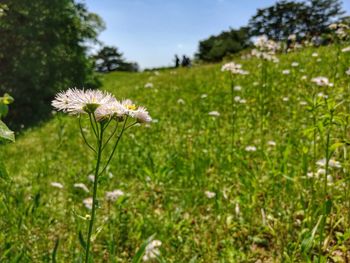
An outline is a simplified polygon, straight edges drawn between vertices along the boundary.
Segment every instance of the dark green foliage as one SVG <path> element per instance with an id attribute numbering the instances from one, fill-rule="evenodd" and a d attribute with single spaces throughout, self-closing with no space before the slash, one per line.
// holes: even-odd
<path id="1" fill-rule="evenodd" d="M 341 2 L 338 0 L 309 0 L 306 2 L 302 2 L 286 1 L 284 0 L 264 9 L 258 9 L 256 14 L 249 20 L 250 33 L 252 36 L 265 35 L 274 40 L 285 40 L 290 34 L 297 34 L 302 37 L 310 37 L 319 35 L 327 31 L 328 25 L 335 19 L 337 19 L 344 13 L 342 9 Z"/>
<path id="2" fill-rule="evenodd" d="M 217 36 L 212 36 L 205 40 L 204 40 L 199 43 L 199 50 L 196 56 L 199 60 L 210 62 L 215 62 L 220 61 L 226 56 L 230 54 L 236 53 L 246 48 L 250 45 L 250 42 L 247 28 L 241 28 L 237 30 L 233 29 L 223 32 Z"/>
<path id="3" fill-rule="evenodd" d="M 33 0 L 29 1 L 15 0 L 3 0 L 3 11 L 0 20 L 0 93 L 7 91 L 17 100 L 8 117 L 12 127 L 21 124 L 27 124 L 38 121 L 50 112 L 50 102 L 53 96 L 58 91 L 72 86 L 96 88 L 99 84 L 93 73 L 93 65 L 86 55 L 87 49 L 85 45 L 86 41 L 96 41 L 97 34 L 104 27 L 101 19 L 96 15 L 88 12 L 84 5 L 70 0 Z"/>
<path id="4" fill-rule="evenodd" d="M 125 71 L 136 72 L 140 69 L 137 63 L 134 63 L 126 62 L 121 52 L 119 52 L 117 48 L 112 46 L 105 46 L 94 56 L 95 60 L 95 67 L 97 71 L 102 72 L 121 71 Z"/>

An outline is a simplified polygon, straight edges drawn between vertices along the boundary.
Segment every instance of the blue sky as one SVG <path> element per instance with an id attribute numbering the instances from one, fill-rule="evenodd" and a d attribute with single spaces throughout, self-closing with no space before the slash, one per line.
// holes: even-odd
<path id="1" fill-rule="evenodd" d="M 99 38 L 104 44 L 117 46 L 128 60 L 138 62 L 141 68 L 171 65 L 173 60 L 174 54 L 193 56 L 197 49 L 199 41 L 227 29 L 230 27 L 237 28 L 243 25 L 246 25 L 250 17 L 255 13 L 256 9 L 266 7 L 276 2 L 276 0 L 84 0 L 89 10 L 98 14 L 102 17 L 106 24 L 106 30 L 102 32 Z M 344 9 L 350 14 L 350 1 L 344 0 Z"/>

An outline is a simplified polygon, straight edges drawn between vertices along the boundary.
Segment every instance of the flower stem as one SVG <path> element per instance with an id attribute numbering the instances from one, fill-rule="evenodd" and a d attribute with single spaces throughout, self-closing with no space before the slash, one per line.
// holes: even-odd
<path id="1" fill-rule="evenodd" d="M 91 217 L 90 219 L 88 232 L 87 239 L 85 263 L 89 263 L 89 253 L 91 240 L 91 236 L 93 228 L 94 218 L 95 220 L 96 200 L 97 191 L 98 179 L 99 171 L 101 159 L 102 149 L 103 139 L 103 135 L 104 129 L 103 124 L 101 124 L 100 129 L 98 140 L 97 158 L 94 176 L 93 195 L 93 200 L 91 213 Z"/>

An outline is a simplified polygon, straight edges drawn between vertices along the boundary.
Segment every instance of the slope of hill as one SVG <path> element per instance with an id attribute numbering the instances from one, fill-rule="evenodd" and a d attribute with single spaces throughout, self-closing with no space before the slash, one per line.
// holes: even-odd
<path id="1" fill-rule="evenodd" d="M 258 59 L 237 60 L 249 74 L 233 77 L 233 94 L 231 94 L 231 78 L 228 72 L 221 72 L 221 65 L 212 65 L 153 73 L 113 73 L 103 76 L 104 89 L 111 92 L 119 99 L 127 98 L 147 107 L 154 121 L 149 125 L 134 127 L 123 137 L 116 156 L 101 180 L 98 195 L 100 199 L 93 248 L 94 262 L 129 262 L 137 249 L 148 237 L 155 233 L 155 238 L 162 241 L 160 262 L 304 262 L 316 258 L 317 252 L 340 263 L 349 255 L 349 226 L 350 218 L 349 185 L 349 159 L 347 143 L 349 119 L 350 77 L 345 73 L 350 66 L 350 53 L 339 52 L 339 47 L 311 48 L 280 56 L 280 64 L 268 63 L 263 67 Z M 77 118 L 56 113 L 51 121 L 23 133 L 15 143 L 1 148 L 11 178 L 1 182 L 0 262 L 50 262 L 54 254 L 58 262 L 80 262 L 82 250 L 79 236 L 86 236 L 88 211 L 82 200 L 91 196 L 92 186 L 89 176 L 94 167 L 93 155 L 84 144 L 80 134 Z M 114 203 L 105 201 L 105 192 L 121 189 L 126 194 Z M 310 80 L 319 76 L 327 76 L 334 86 L 318 86 Z M 260 76 L 265 67 L 268 71 L 265 80 Z M 63 188 L 52 186 L 53 181 L 62 184 Z M 73 186 L 82 182 L 88 189 Z M 323 161 L 327 153 L 331 162 Z"/>

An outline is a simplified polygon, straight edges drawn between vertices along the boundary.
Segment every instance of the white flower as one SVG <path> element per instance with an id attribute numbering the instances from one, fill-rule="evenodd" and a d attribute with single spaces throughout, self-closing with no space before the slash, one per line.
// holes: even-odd
<path id="1" fill-rule="evenodd" d="M 245 99 L 241 99 L 239 102 L 239 103 L 244 104 L 247 102 Z"/>
<path id="2" fill-rule="evenodd" d="M 276 146 L 276 142 L 274 141 L 268 141 L 267 145 L 268 143 L 268 145 L 273 147 Z"/>
<path id="3" fill-rule="evenodd" d="M 209 96 L 206 94 L 202 94 L 201 97 L 203 99 L 207 98 Z"/>
<path id="4" fill-rule="evenodd" d="M 61 189 L 65 187 L 61 184 L 62 183 L 57 182 L 51 182 L 51 186 Z"/>
<path id="5" fill-rule="evenodd" d="M 95 177 L 94 174 L 90 174 L 89 176 L 88 174 L 88 180 L 93 183 L 95 181 Z"/>
<path id="6" fill-rule="evenodd" d="M 85 199 L 84 198 L 83 203 L 86 208 L 91 210 L 92 208 L 93 203 L 93 199 L 94 198 L 90 197 Z"/>
<path id="7" fill-rule="evenodd" d="M 283 69 L 282 74 L 286 75 L 290 74 L 290 70 L 284 70 Z"/>
<path id="8" fill-rule="evenodd" d="M 224 64 L 221 69 L 221 71 L 228 71 L 232 73 L 232 74 L 245 75 L 249 74 L 249 72 L 243 70 L 241 64 L 237 64 L 233 62 L 229 62 L 231 63 Z"/>
<path id="9" fill-rule="evenodd" d="M 235 96 L 234 99 L 235 102 L 240 102 L 241 98 L 240 96 Z"/>
<path id="10" fill-rule="evenodd" d="M 234 91 L 241 91 L 242 87 L 240 86 L 235 86 L 234 89 Z"/>
<path id="11" fill-rule="evenodd" d="M 346 53 L 344 52 L 350 52 L 350 46 L 347 47 L 342 49 L 342 52 Z"/>
<path id="12" fill-rule="evenodd" d="M 248 152 L 254 152 L 258 149 L 254 146 L 248 146 L 244 149 Z"/>
<path id="13" fill-rule="evenodd" d="M 288 102 L 289 101 L 289 97 L 285 97 L 282 99 L 284 102 Z"/>
<path id="14" fill-rule="evenodd" d="M 303 106 L 307 105 L 307 102 L 305 101 L 300 101 L 300 103 L 299 104 Z"/>
<path id="15" fill-rule="evenodd" d="M 342 167 L 340 163 L 340 162 L 337 161 L 333 159 L 330 159 L 328 163 L 329 167 L 336 168 L 340 168 Z M 326 159 L 324 158 L 322 159 L 317 161 L 316 164 L 317 165 L 321 167 L 325 167 L 326 165 Z"/>
<path id="16" fill-rule="evenodd" d="M 131 100 L 127 99 L 128 100 L 123 100 L 122 103 L 121 103 L 125 110 L 126 114 L 134 118 L 140 123 L 148 123 L 152 121 L 152 119 L 149 114 L 146 108 L 141 106 L 137 108 L 133 103 Z"/>
<path id="17" fill-rule="evenodd" d="M 350 67 L 346 72 L 346 74 L 350 76 Z"/>
<path id="18" fill-rule="evenodd" d="M 321 92 L 317 94 L 317 96 L 325 99 L 328 99 L 328 95 L 326 95 L 322 92 Z"/>
<path id="19" fill-rule="evenodd" d="M 58 93 L 55 98 L 52 102 L 52 106 L 56 108 L 57 110 L 61 111 L 66 112 L 73 115 L 87 113 L 94 113 L 97 108 L 102 105 L 113 102 L 116 100 L 111 94 L 103 91 L 97 90 L 79 90 L 75 88 L 73 89 L 69 89 L 66 91 Z"/>
<path id="20" fill-rule="evenodd" d="M 290 65 L 293 67 L 298 67 L 299 65 L 299 63 L 298 62 L 294 62 Z"/>
<path id="21" fill-rule="evenodd" d="M 314 52 L 313 54 L 312 52 L 312 57 L 318 57 L 318 53 Z"/>
<path id="22" fill-rule="evenodd" d="M 321 77 L 312 78 L 311 81 L 312 82 L 319 86 L 332 86 L 332 83 L 330 83 L 328 78 L 320 76 Z"/>
<path id="23" fill-rule="evenodd" d="M 221 114 L 217 111 L 212 111 L 208 113 L 209 115 L 215 117 L 219 117 L 220 115 Z"/>
<path id="24" fill-rule="evenodd" d="M 100 121 L 98 120 L 108 119 L 116 117 L 118 119 L 123 118 L 123 117 L 127 112 L 127 111 L 119 101 L 115 100 L 115 101 L 105 104 L 102 105 L 96 109 L 95 113 L 94 113 L 97 120 Z"/>
<path id="25" fill-rule="evenodd" d="M 177 103 L 180 104 L 185 104 L 185 101 L 184 100 L 180 98 L 180 99 L 177 100 Z"/>
<path id="26" fill-rule="evenodd" d="M 211 199 L 215 197 L 216 195 L 216 193 L 214 192 L 209 191 L 205 191 L 205 194 L 207 198 Z"/>
<path id="27" fill-rule="evenodd" d="M 153 83 L 147 83 L 143 86 L 146 88 L 153 88 L 154 84 L 153 86 Z"/>
<path id="28" fill-rule="evenodd" d="M 142 261 L 149 261 L 153 259 L 154 259 L 160 255 L 160 251 L 159 248 L 162 244 L 162 242 L 158 240 L 153 240 L 146 246 L 144 255 L 142 259 L 144 260 Z"/>
<path id="29" fill-rule="evenodd" d="M 79 188 L 88 193 L 89 193 L 89 190 L 85 184 L 81 183 L 76 183 L 73 185 L 75 188 Z"/>
<path id="30" fill-rule="evenodd" d="M 307 80 L 308 77 L 305 75 L 301 77 L 301 80 Z"/>
<path id="31" fill-rule="evenodd" d="M 295 41 L 296 41 L 297 36 L 295 35 L 297 34 L 292 34 L 288 36 L 288 40 Z"/>
<path id="32" fill-rule="evenodd" d="M 110 192 L 106 192 L 106 196 L 105 194 L 107 200 L 113 202 L 115 201 L 120 197 L 124 195 L 124 192 L 120 190 L 116 189 L 118 190 L 115 190 Z"/>
<path id="33" fill-rule="evenodd" d="M 330 24 L 328 27 L 330 28 L 328 29 L 334 30 L 338 28 L 338 25 L 335 23 Z"/>

